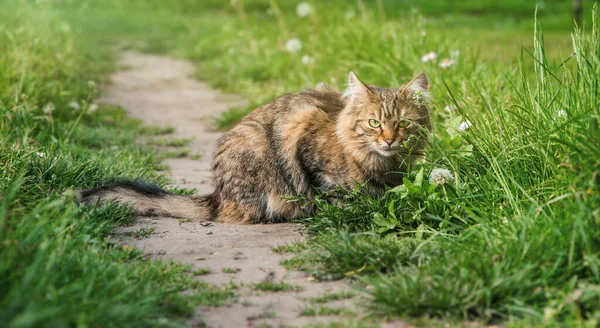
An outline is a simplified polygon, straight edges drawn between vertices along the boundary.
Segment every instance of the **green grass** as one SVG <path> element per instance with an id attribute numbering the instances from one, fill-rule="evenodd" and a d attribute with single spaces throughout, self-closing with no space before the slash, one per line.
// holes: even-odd
<path id="1" fill-rule="evenodd" d="M 327 293 L 320 296 L 312 297 L 310 298 L 310 302 L 313 303 L 326 303 L 338 300 L 353 298 L 356 294 L 352 292 L 349 292 L 345 291 L 343 292 L 331 293 Z"/>
<path id="2" fill-rule="evenodd" d="M 188 156 L 190 151 L 187 147 L 177 149 L 173 150 L 164 150 L 159 153 L 160 158 L 181 158 L 186 157 Z"/>
<path id="3" fill-rule="evenodd" d="M 205 267 L 197 269 L 191 272 L 195 276 L 206 275 L 211 273 L 212 271 L 210 267 Z"/>
<path id="4" fill-rule="evenodd" d="M 153 136 L 161 135 L 165 135 L 173 133 L 175 129 L 174 127 L 164 127 L 148 126 L 144 126 L 139 131 L 141 134 Z"/>
<path id="5" fill-rule="evenodd" d="M 155 231 L 156 228 L 152 227 L 152 228 L 143 227 L 145 228 L 140 228 L 139 230 L 131 232 L 135 238 L 149 238 L 151 234 Z"/>
<path id="6" fill-rule="evenodd" d="M 174 326 L 183 325 L 186 316 L 192 316 L 196 305 L 219 304 L 232 297 L 231 292 L 193 279 L 185 265 L 147 260 L 140 251 L 112 244 L 108 237 L 118 225 L 131 224 L 134 215 L 126 208 L 111 206 L 98 210 L 75 205 L 70 190 L 98 186 L 114 179 L 127 177 L 153 180 L 163 183 L 167 180 L 155 171 L 159 164 L 150 152 L 135 145 L 136 135 L 143 132 L 138 122 L 126 118 L 122 109 L 112 106 L 92 106 L 97 93 L 97 86 L 105 81 L 105 74 L 114 68 L 113 57 L 108 48 L 100 47 L 84 35 L 58 10 L 44 3 L 4 1 L 0 4 L 0 242 L 0 320 L 7 327 L 55 326 L 92 326 L 105 327 Z M 72 101 L 80 104 L 78 109 L 72 107 Z M 139 236 L 151 233 L 150 228 Z"/>
<path id="7" fill-rule="evenodd" d="M 241 270 L 240 268 L 226 267 L 227 268 L 223 268 L 222 271 L 224 273 L 234 274 L 240 272 Z"/>
<path id="8" fill-rule="evenodd" d="M 347 205 L 339 208 L 317 198 L 318 213 L 301 221 L 311 237 L 307 243 L 275 248 L 276 252 L 298 252 L 286 265 L 306 270 L 319 279 L 351 279 L 362 285 L 372 300 L 367 310 L 373 315 L 457 322 L 475 317 L 481 322 L 500 322 L 508 327 L 597 326 L 600 321 L 600 157 L 599 26 L 591 27 L 591 2 L 585 1 L 584 33 L 573 32 L 568 1 L 544 1 L 545 8 L 538 8 L 538 31 L 533 34 L 535 1 L 413 1 L 312 1 L 314 12 L 305 18 L 295 15 L 296 1 L 247 0 L 234 6 L 219 0 L 166 2 L 157 0 L 71 0 L 51 2 L 6 0 L 0 3 L 0 242 L 0 320 L 13 327 L 46 325 L 117 326 L 164 326 L 181 324 L 197 305 L 219 305 L 234 299 L 234 287 L 218 288 L 195 280 L 186 266 L 146 260 L 133 249 L 110 244 L 108 237 L 117 225 L 132 223 L 129 209 L 111 206 L 99 211 L 73 205 L 68 190 L 93 187 L 124 177 L 166 182 L 158 156 L 134 143 L 140 136 L 171 133 L 170 129 L 143 128 L 116 106 L 95 106 L 98 86 L 106 82 L 106 73 L 115 68 L 111 46 L 126 43 L 130 48 L 188 58 L 198 65 L 198 76 L 213 85 L 249 98 L 250 106 L 232 110 L 216 121 L 222 129 L 234 124 L 248 111 L 278 95 L 323 82 L 342 88 L 349 70 L 354 70 L 364 81 L 382 86 L 397 86 L 418 71 L 426 71 L 432 80 L 433 112 L 437 128 L 430 142 L 428 161 L 406 174 L 405 184 L 376 199 L 350 193 Z M 421 56 L 433 50 L 440 58 L 449 57 L 458 49 L 455 64 L 446 70 L 434 62 L 421 63 Z M 435 167 L 451 170 L 455 179 L 441 186 L 428 180 Z M 293 286 L 279 283 L 256 284 L 257 290 L 294 290 Z M 295 37 L 304 44 L 300 52 L 286 52 L 285 43 Z M 473 126 L 461 133 L 456 128 L 467 119 Z M 447 112 L 443 108 L 452 105 L 458 109 Z M 303 64 L 303 55 L 313 59 Z M 184 146 L 184 140 L 169 145 Z"/>
<path id="9" fill-rule="evenodd" d="M 194 140 L 190 138 L 168 139 L 164 139 L 160 138 L 162 139 L 156 139 L 150 140 L 147 142 L 151 145 L 157 146 L 174 147 L 183 147 L 188 145 Z"/>
<path id="10" fill-rule="evenodd" d="M 297 292 L 302 290 L 302 287 L 296 285 L 288 284 L 282 281 L 277 283 L 273 282 L 263 281 L 264 282 L 257 283 L 253 285 L 254 289 L 261 291 L 272 292 L 283 292 L 292 291 Z"/>
<path id="11" fill-rule="evenodd" d="M 300 316 L 332 316 L 349 315 L 353 315 L 353 312 L 347 309 L 337 308 L 333 308 L 326 306 L 322 305 L 318 307 L 313 307 L 305 308 L 300 311 Z"/>

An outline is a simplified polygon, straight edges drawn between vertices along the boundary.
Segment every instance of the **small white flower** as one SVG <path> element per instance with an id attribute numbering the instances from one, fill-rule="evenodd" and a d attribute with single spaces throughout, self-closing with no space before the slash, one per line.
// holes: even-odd
<path id="1" fill-rule="evenodd" d="M 72 101 L 67 105 L 70 107 L 75 110 L 79 110 L 80 108 L 80 107 L 79 103 L 73 100 L 74 101 Z"/>
<path id="2" fill-rule="evenodd" d="M 444 107 L 444 111 L 449 112 L 455 111 L 458 108 L 453 104 L 449 104 L 451 105 L 448 105 Z"/>
<path id="3" fill-rule="evenodd" d="M 437 57 L 437 54 L 434 52 L 429 52 L 421 57 L 421 60 L 423 63 L 431 61 L 435 61 Z"/>
<path id="4" fill-rule="evenodd" d="M 566 111 L 562 109 L 556 112 L 554 116 L 555 116 L 555 119 L 564 119 L 568 116 Z"/>
<path id="5" fill-rule="evenodd" d="M 88 107 L 89 112 L 94 112 L 98 109 L 98 105 L 94 103 L 92 103 L 89 107 L 89 109 Z"/>
<path id="6" fill-rule="evenodd" d="M 454 61 L 448 58 L 444 58 L 440 63 L 439 66 L 442 68 L 448 68 L 454 65 Z"/>
<path id="7" fill-rule="evenodd" d="M 450 53 L 450 58 L 454 60 L 458 59 L 458 58 L 460 55 L 460 50 L 456 49 L 458 50 L 451 50 Z"/>
<path id="8" fill-rule="evenodd" d="M 468 129 L 472 126 L 472 123 L 468 120 L 467 120 L 460 123 L 457 129 L 459 132 L 463 132 Z"/>
<path id="9" fill-rule="evenodd" d="M 42 110 L 44 114 L 50 114 L 54 111 L 55 107 L 53 103 L 49 102 L 44 106 Z"/>
<path id="10" fill-rule="evenodd" d="M 297 5 L 296 12 L 299 17 L 305 17 L 311 14 L 312 12 L 312 7 L 309 3 L 303 2 L 302 2 Z"/>
<path id="11" fill-rule="evenodd" d="M 416 90 L 413 94 L 413 102 L 417 104 L 423 104 L 425 100 L 425 95 L 424 95 L 422 90 Z"/>
<path id="12" fill-rule="evenodd" d="M 420 34 L 421 38 L 425 38 L 427 34 L 427 32 L 425 31 L 421 31 Z"/>
<path id="13" fill-rule="evenodd" d="M 537 8 L 540 10 L 544 10 L 546 6 L 545 2 L 543 1 L 538 1 L 537 4 Z"/>
<path id="14" fill-rule="evenodd" d="M 429 180 L 430 183 L 436 185 L 436 186 L 444 184 L 454 180 L 454 176 L 452 172 L 450 170 L 442 168 L 436 168 L 431 171 L 430 175 Z"/>
<path id="15" fill-rule="evenodd" d="M 45 157 L 45 154 L 42 152 L 38 152 L 36 153 L 38 157 L 43 158 Z"/>
<path id="16" fill-rule="evenodd" d="M 309 55 L 304 55 L 301 60 L 303 64 L 308 66 L 314 64 L 315 60 L 314 57 L 308 56 Z"/>
<path id="17" fill-rule="evenodd" d="M 292 53 L 300 51 L 302 48 L 302 43 L 299 39 L 295 38 L 294 38 L 287 40 L 285 47 L 288 52 Z"/>

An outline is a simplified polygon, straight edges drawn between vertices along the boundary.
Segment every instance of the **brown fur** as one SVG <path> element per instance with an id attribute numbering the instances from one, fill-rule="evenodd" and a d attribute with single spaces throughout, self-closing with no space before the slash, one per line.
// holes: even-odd
<path id="1" fill-rule="evenodd" d="M 263 223 L 287 221 L 312 211 L 312 207 L 302 207 L 298 202 L 287 200 L 291 196 L 313 198 L 321 190 L 325 191 L 340 188 L 350 189 L 363 184 L 372 194 L 383 194 L 386 185 L 392 187 L 401 184 L 402 174 L 409 165 L 422 158 L 427 134 L 432 128 L 426 101 L 427 79 L 424 73 L 418 75 L 404 87 L 388 89 L 365 85 L 351 72 L 348 91 L 343 95 L 333 88 L 322 85 L 301 93 L 286 94 L 262 106 L 250 113 L 220 139 L 213 160 L 213 173 L 216 186 L 215 191 L 200 202 L 181 196 L 166 194 L 154 198 L 136 193 L 135 189 L 113 189 L 109 192 L 101 188 L 83 197 L 87 203 L 113 198 L 132 205 L 140 212 L 195 218 L 213 219 L 233 223 Z M 381 126 L 374 127 L 368 122 L 376 119 Z"/>

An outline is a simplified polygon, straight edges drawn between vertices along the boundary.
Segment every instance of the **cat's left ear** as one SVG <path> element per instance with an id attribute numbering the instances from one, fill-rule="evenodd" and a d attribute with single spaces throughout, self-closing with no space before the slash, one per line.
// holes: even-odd
<path id="1" fill-rule="evenodd" d="M 422 93 L 426 93 L 429 87 L 429 80 L 427 76 L 424 72 L 420 72 L 422 73 L 417 74 L 411 81 L 404 86 L 401 90 L 407 90 L 413 92 L 411 93 L 415 93 L 419 92 Z"/>
<path id="2" fill-rule="evenodd" d="M 368 102 L 371 96 L 371 92 L 370 88 L 366 85 L 358 78 L 354 72 L 350 72 L 348 80 L 348 87 L 344 93 L 343 97 L 350 99 L 354 101 L 363 102 L 363 103 Z"/>

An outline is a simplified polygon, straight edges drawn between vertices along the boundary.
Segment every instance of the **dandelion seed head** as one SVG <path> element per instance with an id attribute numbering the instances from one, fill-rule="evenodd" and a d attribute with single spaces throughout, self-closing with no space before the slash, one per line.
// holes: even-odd
<path id="1" fill-rule="evenodd" d="M 539 1 L 538 0 L 537 5 L 538 10 L 544 10 L 546 6 L 545 2 L 543 1 Z"/>
<path id="2" fill-rule="evenodd" d="M 302 43 L 299 39 L 295 38 L 294 38 L 287 40 L 285 47 L 288 52 L 293 53 L 300 51 L 302 48 Z"/>
<path id="3" fill-rule="evenodd" d="M 309 3 L 305 2 L 302 2 L 298 4 L 296 8 L 296 12 L 299 17 L 305 17 L 311 14 L 313 10 L 312 11 L 312 7 Z"/>
<path id="4" fill-rule="evenodd" d="M 453 104 L 449 104 L 451 105 L 448 105 L 444 107 L 444 111 L 449 112 L 455 111 L 458 108 Z"/>
<path id="5" fill-rule="evenodd" d="M 468 129 L 472 126 L 472 123 L 468 120 L 461 122 L 457 129 L 459 132 L 463 132 Z"/>
<path id="6" fill-rule="evenodd" d="M 73 100 L 74 101 L 72 101 L 67 105 L 71 108 L 75 110 L 79 110 L 80 108 L 80 107 L 79 103 Z"/>
<path id="7" fill-rule="evenodd" d="M 436 186 L 445 184 L 449 182 L 454 181 L 454 177 L 453 173 L 449 170 L 444 168 L 436 168 L 431 171 L 430 175 L 429 180 L 430 183 L 436 185 Z"/>
<path id="8" fill-rule="evenodd" d="M 568 115 L 566 111 L 562 109 L 557 111 L 556 112 L 554 116 L 559 119 L 563 119 L 567 118 Z"/>
<path id="9" fill-rule="evenodd" d="M 303 64 L 308 66 L 314 64 L 315 60 L 314 57 L 308 56 L 309 55 L 304 55 L 301 60 Z"/>
<path id="10" fill-rule="evenodd" d="M 423 63 L 431 61 L 435 61 L 437 57 L 437 54 L 434 52 L 429 52 L 421 57 L 421 60 Z"/>
<path id="11" fill-rule="evenodd" d="M 44 114 L 50 114 L 54 111 L 55 107 L 53 103 L 49 102 L 44 106 L 42 110 Z"/>

